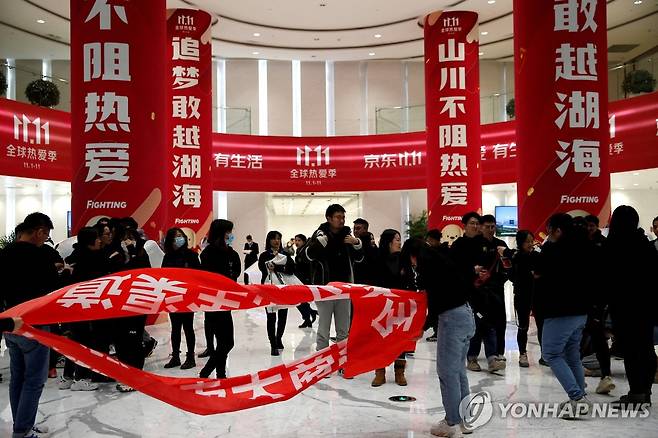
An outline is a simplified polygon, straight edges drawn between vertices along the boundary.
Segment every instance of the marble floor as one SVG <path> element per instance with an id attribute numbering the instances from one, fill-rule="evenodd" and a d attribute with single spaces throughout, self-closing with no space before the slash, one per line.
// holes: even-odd
<path id="1" fill-rule="evenodd" d="M 242 412 L 203 417 L 184 412 L 139 393 L 119 394 L 110 383 L 93 392 L 58 391 L 56 379 L 50 379 L 41 398 L 38 421 L 48 426 L 52 437 L 211 437 L 339 437 L 408 438 L 430 436 L 429 429 L 433 423 L 443 418 L 443 410 L 435 368 L 436 343 L 429 343 L 423 340 L 418 343 L 415 357 L 408 359 L 408 387 L 400 387 L 390 382 L 393 378 L 392 368 L 388 370 L 389 383 L 379 388 L 370 387 L 371 375 L 362 375 L 352 380 L 346 380 L 336 375 L 322 381 L 291 400 Z M 492 420 L 470 436 L 511 437 L 616 437 L 621 436 L 658 437 L 658 402 L 645 419 L 588 419 L 568 421 L 553 418 L 537 419 L 503 419 L 495 409 Z M 516 331 L 512 322 L 507 331 L 507 370 L 497 375 L 481 372 L 468 372 L 472 391 L 487 390 L 495 402 L 562 402 L 566 397 L 549 369 L 538 365 L 538 347 L 531 328 L 530 368 L 520 369 L 517 364 Z M 281 357 L 270 357 L 266 333 L 264 309 L 235 313 L 236 345 L 229 358 L 229 375 L 238 375 L 266 368 L 281 361 L 290 361 L 305 356 L 314 349 L 315 330 L 296 328 L 301 322 L 296 310 L 292 309 L 284 339 L 285 349 Z M 185 371 L 162 369 L 170 354 L 168 324 L 162 324 L 148 330 L 160 342 L 152 357 L 147 359 L 146 368 L 157 373 L 183 376 L 197 374 L 204 360 L 197 360 L 197 368 Z M 11 414 L 8 402 L 8 354 L 4 349 L 0 355 L 0 372 L 6 377 L 0 385 L 0 436 L 11 436 Z M 610 396 L 591 394 L 591 400 L 597 402 L 610 401 L 627 391 L 622 362 L 613 359 L 613 373 L 617 387 Z M 203 336 L 201 315 L 196 320 L 198 352 L 202 350 Z M 391 402 L 388 398 L 395 395 L 410 395 L 418 400 L 410 403 Z M 586 378 L 592 393 L 599 378 Z"/>

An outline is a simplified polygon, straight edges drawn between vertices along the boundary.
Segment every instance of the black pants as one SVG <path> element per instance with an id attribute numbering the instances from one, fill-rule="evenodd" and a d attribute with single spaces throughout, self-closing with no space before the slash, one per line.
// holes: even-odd
<path id="1" fill-rule="evenodd" d="M 597 360 L 599 363 L 602 377 L 611 376 L 611 355 L 606 336 L 605 331 L 603 315 L 593 316 L 589 314 L 584 334 L 589 336 L 592 348 L 596 355 Z"/>
<path id="2" fill-rule="evenodd" d="M 97 348 L 94 341 L 93 322 L 83 321 L 68 324 L 68 328 L 71 340 L 78 342 L 80 344 L 96 350 Z M 78 380 L 91 378 L 91 371 L 85 367 L 75 363 L 68 358 L 66 358 L 63 375 L 65 377 Z"/>
<path id="3" fill-rule="evenodd" d="M 438 309 L 434 302 L 435 300 L 434 295 L 430 293 L 426 294 L 427 298 L 428 311 L 427 312 L 426 319 L 424 324 L 423 331 L 425 331 L 432 327 L 433 333 L 436 334 L 438 327 Z"/>
<path id="4" fill-rule="evenodd" d="M 206 312 L 205 317 L 206 328 L 210 331 L 213 340 L 216 340 L 216 348 L 214 348 L 211 355 L 202 372 L 207 371 L 216 370 L 217 378 L 226 378 L 226 362 L 229 353 L 234 346 L 234 329 L 231 311 L 218 311 L 216 312 Z"/>
<path id="5" fill-rule="evenodd" d="M 193 324 L 194 316 L 194 312 L 186 312 L 182 313 L 169 313 L 171 324 L 171 339 L 172 351 L 174 355 L 178 355 L 180 353 L 181 333 L 181 327 L 185 334 L 188 355 L 193 355 L 195 347 L 195 336 Z"/>
<path id="6" fill-rule="evenodd" d="M 656 372 L 656 356 L 653 343 L 653 323 L 646 318 L 639 316 L 634 319 L 630 318 L 619 319 L 615 319 L 613 314 L 613 327 L 615 335 L 620 341 L 624 359 L 624 365 L 630 389 L 629 394 L 641 394 L 650 395 Z"/>
<path id="7" fill-rule="evenodd" d="M 288 309 L 280 309 L 275 312 L 266 312 L 267 320 L 267 328 L 268 338 L 272 347 L 276 347 L 277 343 L 275 342 L 282 337 L 284 333 L 287 321 Z M 277 315 L 278 317 L 278 324 L 277 321 Z M 274 329 L 276 324 L 276 330 Z"/>
<path id="8" fill-rule="evenodd" d="M 514 295 L 514 302 L 517 318 L 517 342 L 520 354 L 524 354 L 527 353 L 527 343 L 531 309 L 530 300 L 518 295 Z"/>
<path id="9" fill-rule="evenodd" d="M 211 316 L 209 316 L 212 312 L 204 312 L 204 334 L 206 342 L 206 348 L 209 352 L 214 350 L 214 337 L 212 327 Z"/>
<path id="10" fill-rule="evenodd" d="M 117 355 L 117 359 L 123 363 L 139 369 L 143 369 L 145 358 L 143 344 L 143 336 L 147 315 L 134 316 L 114 319 L 116 326 L 114 343 Z"/>
<path id="11" fill-rule="evenodd" d="M 492 301 L 492 314 L 495 332 L 496 332 L 496 336 L 497 354 L 502 356 L 505 352 L 505 339 L 507 324 L 507 318 L 505 304 L 504 290 L 501 288 L 493 291 L 493 293 L 496 297 L 496 299 Z"/>

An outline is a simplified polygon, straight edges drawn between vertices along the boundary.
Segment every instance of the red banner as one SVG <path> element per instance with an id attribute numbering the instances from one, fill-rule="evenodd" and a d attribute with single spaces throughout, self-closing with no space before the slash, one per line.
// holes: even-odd
<path id="1" fill-rule="evenodd" d="M 127 2 L 83 1 L 71 0 L 71 90 L 72 156 L 73 161 L 72 212 L 75 229 L 93 222 L 100 216 L 133 216 L 151 238 L 158 239 L 164 227 L 163 190 L 166 186 L 167 152 L 165 144 L 165 130 L 167 121 L 165 76 L 167 71 L 166 57 L 165 0 L 147 0 Z"/>
<path id="2" fill-rule="evenodd" d="M 170 79 L 169 104 L 171 109 L 168 129 L 170 136 L 169 161 L 169 183 L 167 192 L 167 220 L 165 228 L 178 227 L 184 231 L 191 247 L 197 246 L 206 234 L 213 217 L 212 185 L 202 183 L 204 178 L 212 173 L 212 89 L 211 16 L 207 12 L 189 9 L 169 9 L 167 12 L 168 52 Z"/>
<path id="3" fill-rule="evenodd" d="M 424 21 L 426 118 L 427 136 L 427 171 L 428 227 L 442 229 L 448 226 L 461 226 L 461 216 L 470 211 L 481 211 L 481 199 L 482 171 L 480 165 L 480 118 L 478 16 L 475 12 L 454 11 L 444 12 L 439 11 L 428 15 Z"/>
<path id="4" fill-rule="evenodd" d="M 518 150 L 518 185 L 519 225 L 537 234 L 544 231 L 547 219 L 554 213 L 560 211 L 585 213 L 598 215 L 604 224 L 610 215 L 610 182 L 607 150 L 609 143 L 608 121 L 606 1 L 602 0 L 575 0 L 534 1 L 514 0 L 516 131 Z"/>
<path id="5" fill-rule="evenodd" d="M 339 283 L 317 286 L 240 285 L 225 277 L 204 271 L 172 268 L 127 271 L 63 288 L 48 295 L 14 307 L 0 314 L 0 318 L 21 316 L 25 323 L 22 333 L 97 371 L 116 379 L 144 393 L 184 410 L 204 415 L 235 411 L 268 404 L 289 399 L 341 367 L 348 377 L 389 365 L 421 335 L 427 311 L 425 294 L 413 292 Z M 106 355 L 59 336 L 34 329 L 32 325 L 114 318 L 142 314 L 156 314 L 160 312 L 242 310 L 276 304 L 293 306 L 302 302 L 344 299 L 352 299 L 355 310 L 348 340 L 331 346 L 308 357 L 251 374 L 222 379 L 180 378 L 159 376 L 127 366 Z"/>
<path id="6" fill-rule="evenodd" d="M 0 98 L 0 166 L 0 175 L 34 178 L 48 180 L 71 181 L 71 173 L 70 114 L 68 113 Z"/>

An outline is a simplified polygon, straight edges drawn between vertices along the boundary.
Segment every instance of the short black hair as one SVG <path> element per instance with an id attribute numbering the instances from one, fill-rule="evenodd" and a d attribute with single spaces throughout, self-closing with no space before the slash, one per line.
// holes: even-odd
<path id="1" fill-rule="evenodd" d="M 593 215 L 588 215 L 584 217 L 585 222 L 589 224 L 590 223 L 592 223 L 595 224 L 598 228 L 599 224 L 599 219 L 597 216 Z"/>
<path id="2" fill-rule="evenodd" d="M 432 229 L 427 232 L 427 238 L 431 238 L 437 240 L 441 240 L 442 238 L 442 233 L 437 229 Z"/>
<path id="3" fill-rule="evenodd" d="M 22 223 L 22 222 L 17 225 L 16 226 L 14 230 L 15 236 L 17 237 L 21 234 L 26 231 L 24 223 Z"/>
<path id="4" fill-rule="evenodd" d="M 302 240 L 305 244 L 307 240 L 307 237 L 303 234 L 299 234 L 295 235 L 295 238 L 300 238 L 298 239 Z"/>
<path id="5" fill-rule="evenodd" d="M 77 236 L 77 240 L 78 248 L 86 248 L 95 244 L 96 239 L 100 238 L 97 228 L 93 227 L 83 227 L 78 231 Z"/>
<path id="6" fill-rule="evenodd" d="M 476 218 L 480 224 L 481 222 L 481 216 L 476 212 L 468 212 L 463 216 L 461 222 L 465 225 L 471 220 L 469 219 Z"/>
<path id="7" fill-rule="evenodd" d="M 126 229 L 131 229 L 135 230 L 139 228 L 139 226 L 136 220 L 132 217 L 126 217 L 121 219 L 122 224 L 123 224 Z"/>
<path id="8" fill-rule="evenodd" d="M 532 236 L 534 240 L 534 235 L 531 231 L 521 229 L 523 230 L 518 230 L 515 236 L 516 243 L 517 245 L 517 249 L 520 249 L 527 239 L 528 236 Z"/>
<path id="9" fill-rule="evenodd" d="M 105 225 L 109 226 L 111 220 L 107 217 L 101 217 L 101 218 L 97 220 L 96 225 Z"/>
<path id="10" fill-rule="evenodd" d="M 495 216 L 491 215 L 492 214 L 489 214 L 481 216 L 480 220 L 480 224 L 489 223 L 494 223 L 495 225 L 496 221 Z"/>
<path id="11" fill-rule="evenodd" d="M 353 224 L 357 224 L 365 226 L 366 230 L 368 230 L 369 226 L 369 222 L 362 218 L 356 218 L 358 219 L 354 220 Z"/>
<path id="12" fill-rule="evenodd" d="M 549 218 L 547 223 L 548 227 L 554 230 L 560 229 L 564 233 L 568 234 L 572 231 L 573 225 L 573 218 L 569 214 L 563 213 L 555 213 Z"/>
<path id="13" fill-rule="evenodd" d="M 253 240 L 252 235 L 247 235 L 246 238 L 248 240 Z"/>
<path id="14" fill-rule="evenodd" d="M 346 212 L 344 208 L 341 205 L 337 204 L 332 204 L 327 207 L 325 214 L 325 217 L 328 218 L 332 217 L 335 213 L 344 213 Z"/>
<path id="15" fill-rule="evenodd" d="M 35 231 L 40 228 L 45 228 L 49 230 L 55 229 L 51 219 L 46 215 L 37 211 L 26 216 L 23 222 L 23 226 L 24 228 L 22 232 L 26 232 L 30 233 Z"/>

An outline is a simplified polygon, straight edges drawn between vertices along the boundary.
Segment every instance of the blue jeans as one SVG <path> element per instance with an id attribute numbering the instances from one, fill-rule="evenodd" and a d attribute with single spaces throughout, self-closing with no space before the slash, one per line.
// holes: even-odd
<path id="1" fill-rule="evenodd" d="M 5 339 L 10 355 L 10 372 L 11 378 L 9 386 L 9 393 L 13 422 L 13 438 L 21 438 L 34 427 L 40 398 L 44 385 L 47 379 L 49 362 L 49 348 L 32 339 L 6 332 Z M 43 327 L 39 328 L 48 329 Z"/>
<path id="2" fill-rule="evenodd" d="M 475 332 L 475 324 L 472 310 L 468 304 L 463 305 L 443 312 L 438 315 L 437 340 L 437 373 L 439 378 L 442 400 L 446 415 L 446 421 L 451 425 L 462 423 L 459 410 L 459 406 L 462 399 L 470 394 L 470 390 L 466 372 L 465 364 L 469 342 Z"/>
<path id="3" fill-rule="evenodd" d="M 467 356 L 469 360 L 476 360 L 480 354 L 481 348 L 481 344 L 484 343 L 485 355 L 488 361 L 498 354 L 497 347 L 497 339 L 495 327 L 491 322 L 485 319 L 474 316 L 476 329 L 475 334 L 470 341 Z"/>
<path id="4" fill-rule="evenodd" d="M 584 372 L 580 357 L 580 345 L 583 331 L 587 319 L 586 315 L 545 318 L 543 327 L 542 348 L 542 355 L 565 391 L 571 400 L 577 400 L 585 395 L 585 389 Z"/>

